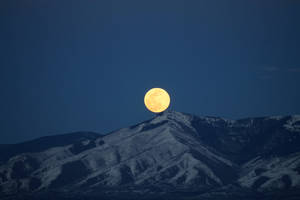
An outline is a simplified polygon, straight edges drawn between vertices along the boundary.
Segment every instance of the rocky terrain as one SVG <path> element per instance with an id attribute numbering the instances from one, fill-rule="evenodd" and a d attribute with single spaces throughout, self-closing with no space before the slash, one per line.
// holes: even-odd
<path id="1" fill-rule="evenodd" d="M 5 145 L 0 145 L 0 199 L 149 199 L 253 199 L 300 199 L 300 116 L 277 116 L 231 120 L 215 117 L 201 117 L 168 110 L 152 119 L 130 127 L 122 129 L 106 134 L 100 134 L 89 132 L 81 132 L 45 137 L 19 144 Z"/>

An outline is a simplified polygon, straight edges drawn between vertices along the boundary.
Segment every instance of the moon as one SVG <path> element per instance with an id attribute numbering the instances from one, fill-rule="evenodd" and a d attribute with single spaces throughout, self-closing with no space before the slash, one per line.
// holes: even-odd
<path id="1" fill-rule="evenodd" d="M 170 101 L 170 97 L 169 95 L 164 89 L 160 88 L 152 88 L 145 94 L 144 101 L 146 108 L 152 112 L 157 113 L 163 112 L 164 111 L 169 107 Z"/>

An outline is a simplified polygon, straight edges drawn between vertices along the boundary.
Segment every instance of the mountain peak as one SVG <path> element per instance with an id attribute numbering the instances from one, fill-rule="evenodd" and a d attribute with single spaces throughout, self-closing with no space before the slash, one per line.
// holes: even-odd
<path id="1" fill-rule="evenodd" d="M 157 122 L 166 120 L 170 120 L 183 121 L 190 120 L 192 117 L 192 115 L 186 114 L 179 112 L 170 110 L 166 110 L 168 111 L 165 111 L 161 113 L 157 114 L 157 115 L 152 121 L 152 122 L 156 122 L 157 120 Z"/>

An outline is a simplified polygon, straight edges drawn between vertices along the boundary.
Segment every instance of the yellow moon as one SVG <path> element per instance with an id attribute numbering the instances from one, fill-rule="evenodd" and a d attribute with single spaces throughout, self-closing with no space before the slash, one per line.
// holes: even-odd
<path id="1" fill-rule="evenodd" d="M 165 110 L 169 107 L 170 101 L 170 97 L 168 93 L 163 89 L 159 88 L 152 88 L 145 94 L 144 101 L 146 108 L 152 112 L 157 113 L 163 112 Z"/>

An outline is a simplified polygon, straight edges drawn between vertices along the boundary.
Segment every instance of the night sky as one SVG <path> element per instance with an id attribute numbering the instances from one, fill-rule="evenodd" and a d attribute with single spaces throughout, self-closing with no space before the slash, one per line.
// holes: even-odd
<path id="1" fill-rule="evenodd" d="M 8 0 L 0 2 L 0 136 L 0 143 L 15 143 L 43 136 L 84 130 L 105 133 L 141 122 L 155 116 L 144 107 L 143 97 L 149 88 L 158 87 L 166 89 L 171 97 L 171 104 L 169 109 L 204 116 L 218 116 L 233 119 L 272 115 L 300 114 L 300 1 L 296 0 L 218 0 L 152 1 L 140 0 L 135 1 L 125 0 L 114 1 L 96 0 Z"/>

